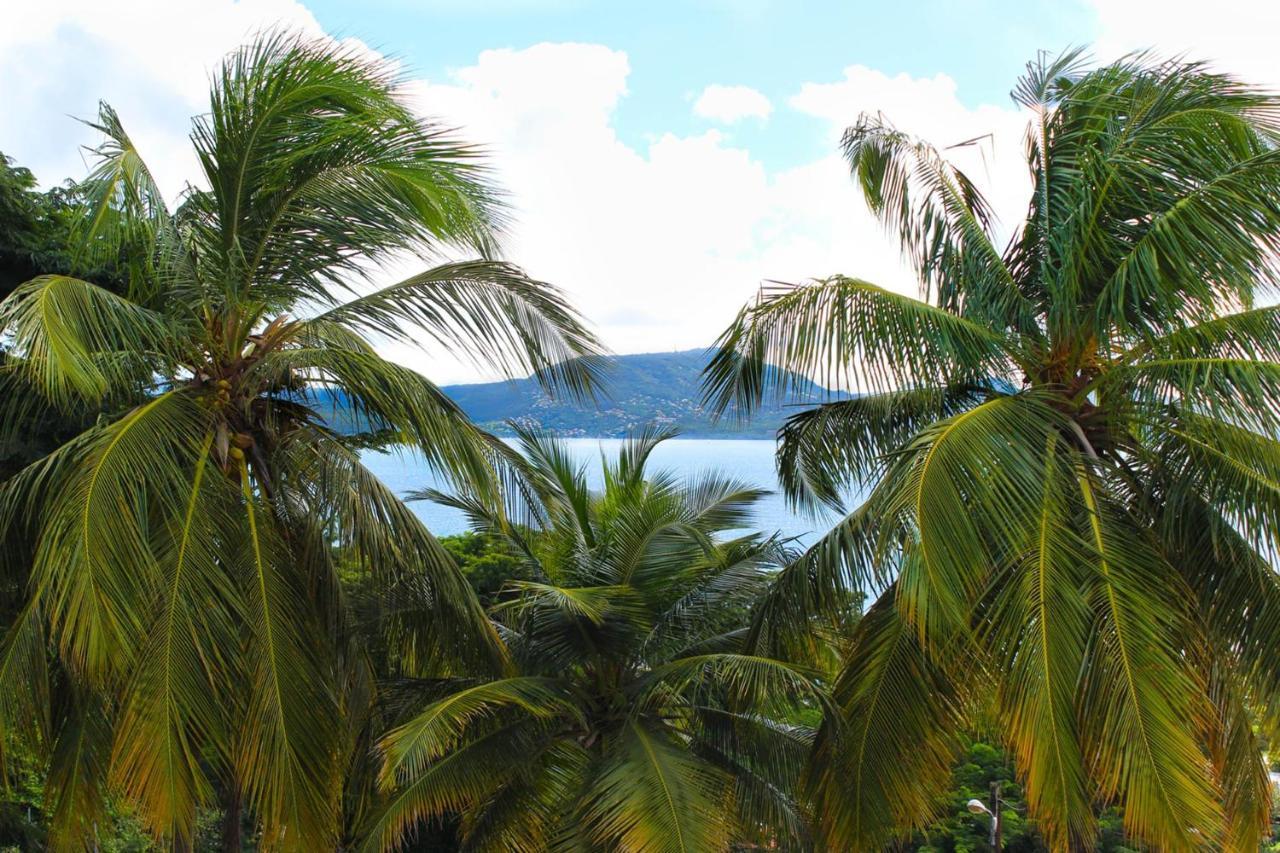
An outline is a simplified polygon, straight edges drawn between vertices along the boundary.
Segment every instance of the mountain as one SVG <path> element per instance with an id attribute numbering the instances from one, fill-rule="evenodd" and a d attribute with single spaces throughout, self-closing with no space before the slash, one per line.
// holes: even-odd
<path id="1" fill-rule="evenodd" d="M 502 433 L 506 420 L 528 420 L 566 436 L 619 437 L 650 422 L 673 427 L 686 436 L 713 437 L 772 437 L 787 415 L 796 410 L 796 406 L 840 397 L 811 382 L 800 382 L 797 393 L 782 405 L 768 403 L 744 425 L 729 416 L 716 423 L 702 406 L 701 373 L 711 353 L 702 349 L 676 352 L 623 355 L 612 359 L 604 381 L 604 394 L 595 406 L 550 400 L 532 379 L 448 386 L 443 389 L 477 423 Z"/>

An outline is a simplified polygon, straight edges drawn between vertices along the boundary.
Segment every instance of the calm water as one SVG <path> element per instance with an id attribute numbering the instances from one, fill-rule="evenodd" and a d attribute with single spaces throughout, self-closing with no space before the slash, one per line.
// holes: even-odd
<path id="1" fill-rule="evenodd" d="M 680 476 L 691 477 L 710 471 L 719 471 L 774 492 L 756 505 L 755 528 L 764 531 L 777 531 L 806 543 L 825 530 L 835 518 L 831 515 L 819 521 L 790 512 L 780 494 L 774 467 L 774 442 L 769 440 L 703 439 L 675 439 L 660 444 L 650 458 L 649 469 L 670 471 Z M 361 455 L 366 466 L 398 494 L 430 486 L 443 489 L 448 487 L 435 480 L 421 459 L 411 454 L 387 454 L 368 451 Z M 565 439 L 571 451 L 588 465 L 588 477 L 593 487 L 599 487 L 601 478 L 599 460 L 602 452 L 610 459 L 615 458 L 622 439 L 578 439 Z M 464 531 L 467 525 L 461 513 L 426 502 L 409 504 L 437 536 L 450 535 Z"/>

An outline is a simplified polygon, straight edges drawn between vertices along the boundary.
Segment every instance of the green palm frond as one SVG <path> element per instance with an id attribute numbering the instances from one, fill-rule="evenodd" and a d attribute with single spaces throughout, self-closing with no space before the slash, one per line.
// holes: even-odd
<path id="1" fill-rule="evenodd" d="M 0 735 L 3 739 L 0 749 L 0 759 L 4 758 L 12 738 L 22 737 L 27 744 L 48 744 L 51 738 L 52 728 L 50 702 L 51 693 L 44 620 L 37 601 L 32 600 L 21 610 L 7 628 L 0 646 Z M 9 785 L 9 765 L 6 761 L 0 770 L 0 780 Z"/>
<path id="2" fill-rule="evenodd" d="M 1171 491 L 1194 494 L 1213 507 L 1256 548 L 1265 552 L 1274 549 L 1280 542 L 1277 538 L 1277 524 L 1280 520 L 1280 440 L 1210 418 L 1182 412 L 1177 421 L 1161 423 L 1158 428 L 1164 439 L 1157 447 L 1162 454 L 1161 467 L 1166 476 L 1182 476 L 1169 482 Z"/>
<path id="3" fill-rule="evenodd" d="M 190 497 L 189 475 L 210 426 L 205 415 L 184 392 L 173 391 L 161 395 L 89 435 L 73 467 L 43 509 L 48 513 L 32 570 L 32 587 L 56 632 L 63 661 L 86 678 L 100 681 L 126 664 L 150 618 L 150 601 L 161 580 L 151 541 L 151 513 L 168 511 L 171 518 L 182 518 Z"/>
<path id="4" fill-rule="evenodd" d="M 52 747 L 46 783 L 46 809 L 49 815 L 51 840 L 50 849 L 69 853 L 89 848 L 94 840 L 96 826 L 107 817 L 106 789 L 104 782 L 110 754 L 111 719 L 108 709 L 95 694 L 73 692 L 67 699 L 67 712 L 61 721 Z"/>
<path id="5" fill-rule="evenodd" d="M 1148 353 L 1155 358 L 1219 357 L 1261 360 L 1274 362 L 1280 360 L 1280 305 L 1272 305 L 1227 314 L 1194 324 L 1138 345 L 1134 354 L 1140 356 Z"/>
<path id="6" fill-rule="evenodd" d="M 777 565 L 786 560 L 783 551 L 771 543 L 762 545 L 751 537 L 723 543 L 715 550 L 713 558 L 702 564 L 695 564 L 689 573 L 688 584 L 679 584 L 673 592 L 680 592 L 667 606 L 650 631 L 645 646 L 676 644 L 688 650 L 688 643 L 702 641 L 709 620 L 725 607 L 750 608 L 771 584 Z"/>
<path id="7" fill-rule="evenodd" d="M 590 396 L 599 386 L 603 364 L 597 356 L 600 346 L 554 286 L 532 279 L 512 264 L 493 261 L 472 261 L 440 265 L 403 281 L 329 309 L 311 320 L 421 344 L 424 334 L 453 354 L 466 356 L 479 366 L 501 368 L 509 377 L 532 373 L 548 391 L 564 390 L 578 397 Z"/>
<path id="8" fill-rule="evenodd" d="M 996 656 L 993 667 L 1009 675 L 999 683 L 997 695 L 998 722 L 1023 768 L 1028 802 L 1042 818 L 1040 826 L 1051 849 L 1067 849 L 1075 845 L 1088 845 L 1096 834 L 1090 803 L 1093 793 L 1085 771 L 1076 707 L 1079 676 L 1085 664 L 1087 640 L 1092 617 L 1081 589 L 1089 551 L 1073 527 L 1072 485 L 1052 463 L 1046 466 L 1037 521 L 1009 573 L 998 586 L 992 610 L 980 630 L 991 631 L 990 642 Z M 1047 455 L 1051 459 L 1061 451 L 1052 437 Z"/>
<path id="9" fill-rule="evenodd" d="M 981 382 L 1017 357 L 1002 333 L 943 309 L 860 280 L 839 276 L 803 285 L 779 285 L 762 292 L 757 302 L 742 311 L 732 326 L 722 334 L 704 374 L 705 396 L 718 412 L 733 408 L 746 413 L 758 406 L 771 385 L 779 396 L 811 379 L 827 387 L 883 392 L 903 387 L 933 386 L 966 381 Z"/>
<path id="10" fill-rule="evenodd" d="M 246 793 L 262 821 L 264 834 L 292 849 L 311 849 L 332 844 L 337 802 L 332 756 L 337 739 L 337 707 L 332 685 L 322 669 L 323 649 L 304 605 L 305 597 L 296 578 L 286 573 L 287 551 L 268 521 L 270 510 L 252 491 L 247 466 L 241 461 L 240 474 L 245 515 L 235 561 L 246 590 L 245 601 L 253 653 L 252 692 L 244 722 L 245 732 L 235 756 L 236 768 L 243 776 Z"/>
<path id="11" fill-rule="evenodd" d="M 519 596 L 500 606 L 500 610 L 519 610 L 530 609 L 555 612 L 570 619 L 581 619 L 599 627 L 608 617 L 635 611 L 634 597 L 628 586 L 600 586 L 576 588 L 557 587 L 549 584 L 526 581 L 510 581 L 506 587 Z"/>
<path id="12" fill-rule="evenodd" d="M 605 847 L 615 847 L 638 853 L 686 853 L 727 848 L 729 836 L 723 814 L 731 789 L 729 776 L 693 758 L 685 744 L 675 740 L 670 732 L 650 728 L 640 721 L 633 721 L 619 733 L 594 781 L 592 796 L 584 816 L 591 822 L 593 843 Z"/>
<path id="13" fill-rule="evenodd" d="M 478 722 L 495 717 L 502 710 L 513 709 L 534 718 L 565 717 L 572 720 L 578 712 L 565 693 L 564 686 L 553 679 L 536 677 L 513 677 L 483 683 L 454 693 L 428 706 L 412 719 L 388 733 L 382 741 L 382 749 L 388 759 L 382 780 L 385 787 L 392 787 L 398 779 L 412 779 L 451 752 L 465 739 Z"/>
<path id="14" fill-rule="evenodd" d="M 359 258 L 381 261 L 400 249 L 430 250 L 442 243 L 490 246 L 503 215 L 477 151 L 436 126 L 414 117 L 403 97 L 399 76 L 388 66 L 354 50 L 275 31 L 231 55 L 216 76 L 209 114 L 197 120 L 192 137 L 210 191 L 200 197 L 199 206 L 218 222 L 218 233 L 205 236 L 220 265 L 236 272 L 241 291 L 253 285 L 268 302 L 294 298 L 289 291 L 300 288 L 312 296 L 324 297 L 348 275 L 362 275 Z"/>
<path id="15" fill-rule="evenodd" d="M 531 762 L 522 763 L 511 783 L 464 818 L 461 833 L 465 849 L 477 851 L 511 851 L 515 853 L 538 853 L 550 849 L 562 849 L 570 844 L 578 829 L 565 816 L 573 814 L 575 800 L 581 795 L 580 787 L 589 769 L 590 753 L 574 740 L 559 738 L 546 745 Z"/>
<path id="16" fill-rule="evenodd" d="M 312 456 L 319 470 L 306 483 L 317 490 L 319 502 L 333 510 L 327 533 L 333 543 L 351 556 L 359 567 L 377 578 L 376 588 L 391 610 L 385 624 L 398 643 L 405 667 L 411 671 L 441 665 L 464 665 L 482 671 L 501 669 L 505 659 L 499 643 L 472 590 L 449 555 L 421 521 L 386 485 L 373 476 L 354 453 L 322 441 L 319 447 L 306 447 L 302 454 Z"/>
<path id="17" fill-rule="evenodd" d="M 738 713 L 713 706 L 696 708 L 697 750 L 733 776 L 737 807 L 741 814 L 757 816 L 762 843 L 778 843 L 782 849 L 812 849 L 811 816 L 790 793 L 796 779 L 801 777 L 813 745 L 814 731 L 806 726 L 780 722 L 759 715 Z"/>
<path id="18" fill-rule="evenodd" d="M 742 479 L 711 472 L 707 472 L 697 476 L 686 484 L 687 515 L 691 524 L 715 530 L 747 529 L 751 524 L 753 507 L 771 493 Z"/>
<path id="19" fill-rule="evenodd" d="M 833 700 L 841 709 L 841 715 L 827 718 L 817 739 L 813 768 L 806 783 L 822 840 L 830 847 L 849 849 L 875 849 L 929 818 L 936 806 L 936 797 L 950 778 L 957 723 L 961 717 L 966 674 L 959 658 L 942 662 L 919 646 L 914 630 L 901 618 L 892 587 L 862 616 L 847 650 L 847 664 L 834 688 Z"/>
<path id="20" fill-rule="evenodd" d="M 1033 304 L 1022 292 L 989 234 L 994 214 L 976 185 L 928 143 L 915 139 L 890 126 L 882 116 L 863 114 L 844 134 L 841 149 L 870 209 L 896 234 L 904 253 L 916 270 L 926 296 L 936 295 L 939 305 L 1000 329 L 1009 328 L 1026 334 L 1035 332 Z"/>
<path id="21" fill-rule="evenodd" d="M 1272 257 L 1280 247 L 1280 203 L 1269 189 L 1280 181 L 1280 149 L 1263 149 L 1243 159 L 1228 158 L 1218 172 L 1152 218 L 1141 238 L 1135 241 L 1098 294 L 1098 310 L 1109 318 L 1122 318 L 1122 331 L 1143 321 L 1145 312 L 1135 309 L 1176 289 L 1182 313 L 1198 314 L 1211 321 L 1219 310 L 1224 293 L 1249 299 L 1257 282 L 1270 280 L 1278 270 Z M 1249 209 L 1251 216 L 1240 217 L 1241 209 Z"/>
<path id="22" fill-rule="evenodd" d="M 1265 762 L 1261 759 L 1264 749 L 1246 699 L 1233 688 L 1232 679 L 1222 677 L 1220 671 L 1211 683 L 1211 694 L 1216 700 L 1215 725 L 1210 742 L 1210 750 L 1216 777 L 1221 785 L 1224 819 L 1227 830 L 1222 843 L 1225 850 L 1252 850 L 1266 844 L 1265 826 L 1269 823 L 1274 797 L 1274 787 Z"/>
<path id="23" fill-rule="evenodd" d="M 856 509 L 802 553 L 785 562 L 772 579 L 766 592 L 754 603 L 751 625 L 744 647 L 756 653 L 811 662 L 830 655 L 830 645 L 822 636 L 825 630 L 856 614 L 861 604 L 861 591 L 886 587 L 898 568 L 877 529 L 883 517 L 889 515 L 888 499 L 895 492 L 891 483 L 879 487 Z"/>
<path id="24" fill-rule="evenodd" d="M 654 668 L 643 684 L 643 695 L 654 689 L 666 688 L 695 693 L 724 691 L 731 707 L 749 707 L 764 713 L 778 710 L 772 706 L 775 701 L 783 705 L 794 704 L 799 697 L 821 706 L 826 699 L 812 681 L 813 673 L 806 672 L 795 665 L 764 657 L 730 653 L 683 656 Z M 645 699 L 640 699 L 641 708 L 648 704 Z"/>
<path id="25" fill-rule="evenodd" d="M 485 436 L 469 421 L 459 407 L 432 382 L 412 369 L 391 362 L 374 353 L 330 348 L 283 349 L 263 359 L 255 372 L 268 381 L 282 381 L 286 378 L 301 379 L 307 383 L 300 395 L 308 403 L 317 390 L 329 388 L 343 393 L 356 429 L 394 431 L 401 444 L 412 444 L 436 470 L 485 491 L 493 477 Z"/>
<path id="26" fill-rule="evenodd" d="M 1167 556 L 1191 588 L 1200 612 L 1210 615 L 1205 626 L 1217 645 L 1230 649 L 1237 661 L 1230 671 L 1258 696 L 1272 696 L 1280 686 L 1280 675 L 1270 663 L 1280 651 L 1280 576 L 1254 546 L 1253 538 L 1242 533 L 1214 507 L 1193 493 L 1175 493 L 1154 521 L 1162 541 L 1169 543 Z"/>
<path id="27" fill-rule="evenodd" d="M 1124 806 L 1126 826 L 1135 835 L 1175 849 L 1190 849 L 1198 844 L 1191 831 L 1208 838 L 1216 837 L 1222 820 L 1216 791 L 1206 773 L 1204 754 L 1196 738 L 1196 729 L 1210 714 L 1203 689 L 1180 664 L 1181 654 L 1175 619 L 1180 582 L 1172 570 L 1138 538 L 1125 531 L 1116 509 L 1099 500 L 1092 474 L 1081 473 L 1078 488 L 1088 516 L 1089 541 L 1096 567 L 1086 594 L 1099 616 L 1090 668 L 1084 673 L 1080 703 L 1089 773 L 1105 798 L 1119 797 Z"/>
<path id="28" fill-rule="evenodd" d="M 942 388 L 919 388 L 866 395 L 824 404 L 792 414 L 778 433 L 777 465 L 784 491 L 793 505 L 815 508 L 823 505 L 842 512 L 846 489 L 873 484 L 889 465 L 890 455 L 929 422 L 950 417 L 999 392 L 973 384 Z"/>
<path id="29" fill-rule="evenodd" d="M 65 276 L 43 276 L 18 287 L 0 305 L 0 329 L 13 334 L 13 349 L 20 354 L 19 368 L 48 399 L 66 408 L 79 402 L 97 404 L 110 394 L 118 395 L 151 383 L 150 370 L 163 365 L 172 346 L 171 333 L 165 318 L 90 282 Z"/>
<path id="30" fill-rule="evenodd" d="M 75 187 L 84 202 L 76 212 L 73 234 L 77 245 L 77 266 L 86 269 L 123 259 L 129 271 L 129 295 L 144 301 L 155 295 L 153 262 L 161 259 L 154 257 L 156 243 L 175 237 L 173 220 L 162 190 L 112 107 L 100 102 L 98 122 L 84 122 L 105 136 L 104 142 L 92 152 L 98 160 L 90 175 Z"/>
<path id="31" fill-rule="evenodd" d="M 169 541 L 172 549 L 156 555 L 163 572 L 163 586 L 157 593 L 157 613 L 145 629 L 140 661 L 125 687 L 112 758 L 112 774 L 120 791 L 142 806 L 140 811 L 157 835 L 183 843 L 192 843 L 197 806 L 211 797 L 211 788 L 202 766 L 201 751 L 206 744 L 225 742 L 228 717 L 218 703 L 209 701 L 210 684 L 217 680 L 209 664 L 237 645 L 241 621 L 236 590 L 220 566 L 219 530 L 232 509 L 234 494 L 219 479 L 211 454 L 213 434 L 208 433 L 192 470 L 185 513 Z"/>
<path id="32" fill-rule="evenodd" d="M 361 849 L 369 853 L 394 849 L 403 837 L 411 832 L 417 823 L 429 817 L 462 812 L 482 802 L 509 781 L 518 769 L 511 759 L 518 755 L 528 756 L 536 740 L 529 731 L 528 723 L 518 722 L 496 728 L 470 740 L 413 776 L 394 792 L 382 810 L 364 831 L 366 839 Z"/>
<path id="33" fill-rule="evenodd" d="M 1045 446 L 1060 426 L 1056 412 L 1032 394 L 995 398 L 953 417 L 933 423 L 913 438 L 896 464 L 908 470 L 902 487 L 892 501 L 901 503 L 914 520 L 919 536 L 910 548 L 915 557 L 900 569 L 895 599 L 906 620 L 925 637 L 931 630 L 946 634 L 968 622 L 967 615 L 984 581 L 983 567 L 996 564 L 1023 539 L 1027 518 L 1037 518 L 1042 506 Z"/>
<path id="34" fill-rule="evenodd" d="M 1233 357 L 1189 357 L 1145 360 L 1133 366 L 1116 368 L 1100 381 L 1099 387 L 1119 386 L 1139 404 L 1157 410 L 1172 404 L 1183 404 L 1223 420 L 1266 432 L 1274 432 L 1280 425 L 1280 363 Z"/>

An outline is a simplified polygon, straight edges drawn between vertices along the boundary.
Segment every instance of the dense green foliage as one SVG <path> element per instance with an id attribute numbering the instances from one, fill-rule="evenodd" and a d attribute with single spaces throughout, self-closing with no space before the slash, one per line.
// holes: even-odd
<path id="1" fill-rule="evenodd" d="M 44 192 L 35 191 L 36 178 L 28 169 L 18 166 L 0 152 L 0 301 L 19 285 L 43 273 L 69 273 L 73 267 L 72 232 L 76 218 L 76 198 L 73 190 L 60 188 Z M 84 430 L 93 416 L 93 412 L 67 413 L 45 405 L 24 409 L 20 421 L 7 425 L 0 447 L 0 482 L 54 450 Z M 119 290 L 123 283 L 117 264 L 107 260 L 85 274 L 108 289 Z M 5 363 L 4 345 L 0 340 L 0 366 Z"/>
<path id="2" fill-rule="evenodd" d="M 986 713 L 1014 757 L 1030 811 L 1053 850 L 1089 848 L 1098 832 L 1093 803 L 1120 805 L 1129 835 L 1162 850 L 1256 850 L 1268 830 L 1272 792 L 1259 735 L 1272 733 L 1280 690 L 1280 578 L 1274 567 L 1280 532 L 1280 309 L 1255 303 L 1275 291 L 1280 231 L 1280 100 L 1194 64 L 1133 58 L 1090 71 L 1072 54 L 1031 63 L 1014 96 L 1031 113 L 1026 157 L 1034 188 L 1025 224 L 1003 253 L 993 240 L 990 209 L 973 182 L 933 147 L 894 129 L 881 114 L 865 115 L 845 133 L 844 153 L 870 207 L 897 236 L 921 283 L 919 301 L 847 276 L 765 291 L 726 332 L 707 374 L 709 395 L 720 405 L 755 406 L 766 394 L 769 364 L 846 383 L 867 395 L 797 414 L 782 432 L 778 457 L 785 487 L 796 501 L 839 504 L 842 486 L 868 486 L 869 498 L 782 575 L 762 607 L 764 650 L 850 585 L 879 592 L 854 631 L 832 697 L 841 709 L 817 739 L 809 790 L 822 837 L 841 849 L 869 849 L 926 820 L 937 792 L 946 786 L 959 735 L 976 713 Z"/>
<path id="3" fill-rule="evenodd" d="M 424 376 L 378 357 L 366 337 L 437 341 L 512 375 L 535 372 L 548 389 L 587 394 L 594 383 L 594 341 L 555 289 L 492 257 L 504 215 L 475 150 L 408 110 L 393 69 L 328 43 L 271 33 L 229 57 L 214 78 L 209 112 L 195 120 L 191 138 L 203 173 L 171 208 L 113 110 L 104 104 L 96 128 L 106 137 L 89 178 L 76 186 L 70 274 L 45 274 L 19 285 L 0 304 L 0 330 L 11 343 L 1 380 L 5 445 L 35 409 L 104 413 L 79 435 L 0 486 L 0 562 L 24 600 L 0 644 L 0 738 L 19 740 L 47 765 L 50 844 L 70 850 L 85 845 L 114 799 L 128 804 L 154 835 L 180 847 L 191 843 L 202 808 L 224 804 L 233 835 L 245 819 L 266 846 L 304 850 L 330 848 L 359 829 L 363 732 L 377 691 L 361 645 L 374 631 L 348 620 L 340 573 L 350 565 L 372 578 L 384 607 L 382 639 L 408 674 L 467 665 L 483 671 L 502 662 L 498 639 L 449 555 L 309 404 L 316 388 L 341 391 L 366 429 L 382 441 L 412 445 L 437 467 L 480 493 L 493 487 L 500 451 Z M 362 295 L 351 289 L 380 265 L 407 252 L 430 258 L 445 249 L 475 255 Z M 117 261 L 121 284 L 113 289 L 80 276 Z"/>
<path id="4" fill-rule="evenodd" d="M 479 597 L 482 604 L 488 607 L 496 603 L 499 594 L 508 581 L 531 580 L 528 568 L 517 552 L 512 549 L 503 538 L 487 533 L 470 532 L 442 538 L 441 543 L 454 559 L 463 574 Z"/>
<path id="5" fill-rule="evenodd" d="M 783 662 L 740 653 L 749 607 L 780 555 L 776 544 L 757 535 L 726 539 L 726 532 L 743 527 L 759 491 L 733 480 L 711 475 L 686 484 L 645 464 L 663 434 L 655 431 L 630 439 L 604 470 L 604 488 L 595 494 L 587 488 L 586 472 L 559 442 L 540 433 L 521 431 L 517 481 L 499 502 L 473 493 L 424 495 L 467 512 L 476 528 L 505 542 L 509 553 L 519 554 L 528 580 L 509 580 L 491 610 L 511 659 L 501 676 L 442 679 L 417 685 L 411 713 L 380 740 L 386 760 L 381 780 L 393 793 L 369 843 L 374 850 L 411 833 L 423 819 L 459 814 L 465 850 L 538 851 L 555 848 L 686 853 L 727 849 L 733 842 L 781 840 L 789 850 L 804 843 L 806 820 L 790 794 L 810 745 L 810 729 L 793 721 L 804 707 L 818 708 L 823 696 L 805 673 Z"/>
<path id="6" fill-rule="evenodd" d="M 0 844 L 25 849 L 602 849 L 621 853 L 768 848 L 985 851 L 989 819 L 964 807 L 1000 782 L 1005 850 L 1259 849 L 1271 833 L 1273 794 L 1262 752 L 1280 731 L 1280 307 L 1256 304 L 1280 274 L 1280 101 L 1196 65 L 1135 58 L 1088 71 L 1074 54 L 1031 64 L 1014 97 L 1031 112 L 1027 156 L 1034 191 L 1026 222 L 1003 251 L 978 187 L 935 149 L 868 115 L 846 132 L 844 152 L 870 207 L 896 233 L 921 282 L 918 300 L 846 276 L 765 291 L 728 329 L 714 351 L 621 357 L 598 407 L 599 347 L 557 290 L 496 258 L 505 213 L 477 151 L 409 111 L 393 69 L 330 44 L 270 33 L 226 59 L 192 133 L 201 181 L 169 204 L 110 106 L 94 125 L 105 137 L 86 181 L 41 194 L 31 174 L 0 157 L 0 341 Z M 742 528 L 761 491 L 716 474 L 685 483 L 646 464 L 669 427 L 706 435 L 714 414 L 756 414 L 753 431 L 779 429 L 778 470 L 795 504 L 839 506 L 852 486 L 871 496 L 803 555 Z M 361 465 L 358 448 L 412 446 L 452 482 L 451 491 L 416 494 L 466 512 L 475 532 L 436 541 L 406 505 Z M 373 338 L 434 341 L 514 379 L 444 390 L 375 353 Z M 530 422 L 576 434 L 631 435 L 594 492 L 564 445 Z M 364 280 L 393 257 L 468 254 L 376 291 Z M 784 419 L 782 405 L 824 394 L 811 378 L 852 390 Z M 518 450 L 482 429 L 512 419 Z"/>

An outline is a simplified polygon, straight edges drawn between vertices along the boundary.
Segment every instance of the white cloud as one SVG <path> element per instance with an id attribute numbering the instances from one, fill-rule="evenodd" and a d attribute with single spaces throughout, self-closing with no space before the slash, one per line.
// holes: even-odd
<path id="1" fill-rule="evenodd" d="M 166 191 L 174 194 L 196 176 L 196 162 L 187 138 L 190 116 L 208 110 L 208 76 L 227 52 L 246 42 L 256 31 L 278 25 L 317 35 L 323 32 L 311 13 L 297 0 L 137 0 L 126 3 L 105 3 L 92 0 L 41 0 L 7 7 L 0 38 L 0 150 L 29 166 L 46 185 L 85 174 L 85 164 L 78 146 L 97 143 L 96 133 L 70 118 L 95 119 L 100 98 L 114 105 Z"/>
<path id="2" fill-rule="evenodd" d="M 969 111 L 959 101 L 950 78 L 889 77 L 861 67 L 848 68 L 842 81 L 805 85 L 791 101 L 791 107 L 826 120 L 832 155 L 785 171 L 769 171 L 754 155 L 713 130 L 687 137 L 668 133 L 637 149 L 617 139 L 611 120 L 626 92 L 628 64 L 624 54 L 595 45 L 543 44 L 528 49 L 484 52 L 475 65 L 455 71 L 448 80 L 423 82 L 416 92 L 420 108 L 466 128 L 468 134 L 490 146 L 500 178 L 511 190 L 518 216 L 508 254 L 537 275 L 563 285 L 618 352 L 706 346 L 765 279 L 797 280 L 841 272 L 857 274 L 909 293 L 916 287 L 893 242 L 867 212 L 835 150 L 839 132 L 863 110 L 884 109 L 903 127 L 944 145 L 992 132 L 995 142 L 957 152 L 980 183 L 994 185 L 996 200 L 1016 220 L 1026 201 L 1019 168 L 1024 119 L 1011 109 L 987 107 Z"/>
<path id="3" fill-rule="evenodd" d="M 739 85 L 731 86 L 713 84 L 706 87 L 695 101 L 692 109 L 696 115 L 726 124 L 731 124 L 746 118 L 767 119 L 773 109 L 771 102 L 764 94 L 753 88 Z"/>
<path id="4" fill-rule="evenodd" d="M 497 176 L 509 191 L 516 217 L 506 254 L 535 275 L 561 285 L 617 352 L 655 351 L 708 345 L 764 279 L 798 280 L 844 271 L 909 293 L 915 289 L 891 239 L 867 212 L 834 148 L 840 130 L 862 110 L 882 109 L 904 128 L 945 144 L 993 131 L 997 143 L 955 153 L 972 160 L 971 174 L 981 183 L 994 185 L 997 204 L 1018 214 L 1025 196 L 1017 185 L 1020 119 L 1008 109 L 964 107 L 950 78 L 889 77 L 859 66 L 847 69 L 841 80 L 803 85 L 790 106 L 824 120 L 832 155 L 789 170 L 770 170 L 748 149 L 732 143 L 717 129 L 683 136 L 654 126 L 649 141 L 636 147 L 618 138 L 613 120 L 626 94 L 630 67 L 627 54 L 595 44 L 560 43 L 482 52 L 473 64 L 409 87 L 416 106 L 490 148 Z M 0 36 L 0 148 L 50 181 L 84 172 L 75 145 L 93 140 L 93 133 L 64 118 L 67 113 L 90 116 L 99 95 L 114 102 L 166 186 L 175 189 L 196 173 L 186 137 L 190 116 L 206 108 L 208 69 L 255 30 L 279 21 L 318 33 L 311 13 L 293 0 L 148 1 L 127 11 L 53 1 L 26 5 Z M 385 352 L 443 382 L 479 378 L 472 368 L 439 354 L 388 346 Z"/>
<path id="5" fill-rule="evenodd" d="M 796 110 L 827 120 L 833 149 L 844 129 L 862 113 L 879 114 L 898 129 L 932 143 L 975 181 L 995 208 L 1004 232 L 1017 226 L 1024 214 L 1031 185 L 1022 151 L 1028 116 L 1011 106 L 982 105 L 971 109 L 958 100 L 956 81 L 942 73 L 929 78 L 915 78 L 905 74 L 891 76 L 858 64 L 844 69 L 842 80 L 829 83 L 805 83 L 789 103 Z"/>
<path id="6" fill-rule="evenodd" d="M 1280 31 L 1280 4 L 1272 0 L 1218 0 L 1210 6 L 1188 0 L 1091 0 L 1098 20 L 1099 36 L 1094 47 L 1099 60 L 1108 61 L 1127 51 L 1153 49 L 1162 57 L 1184 55 L 1189 59 L 1211 61 L 1216 69 L 1237 75 L 1249 82 L 1280 90 L 1280 56 L 1276 49 L 1276 36 Z"/>

